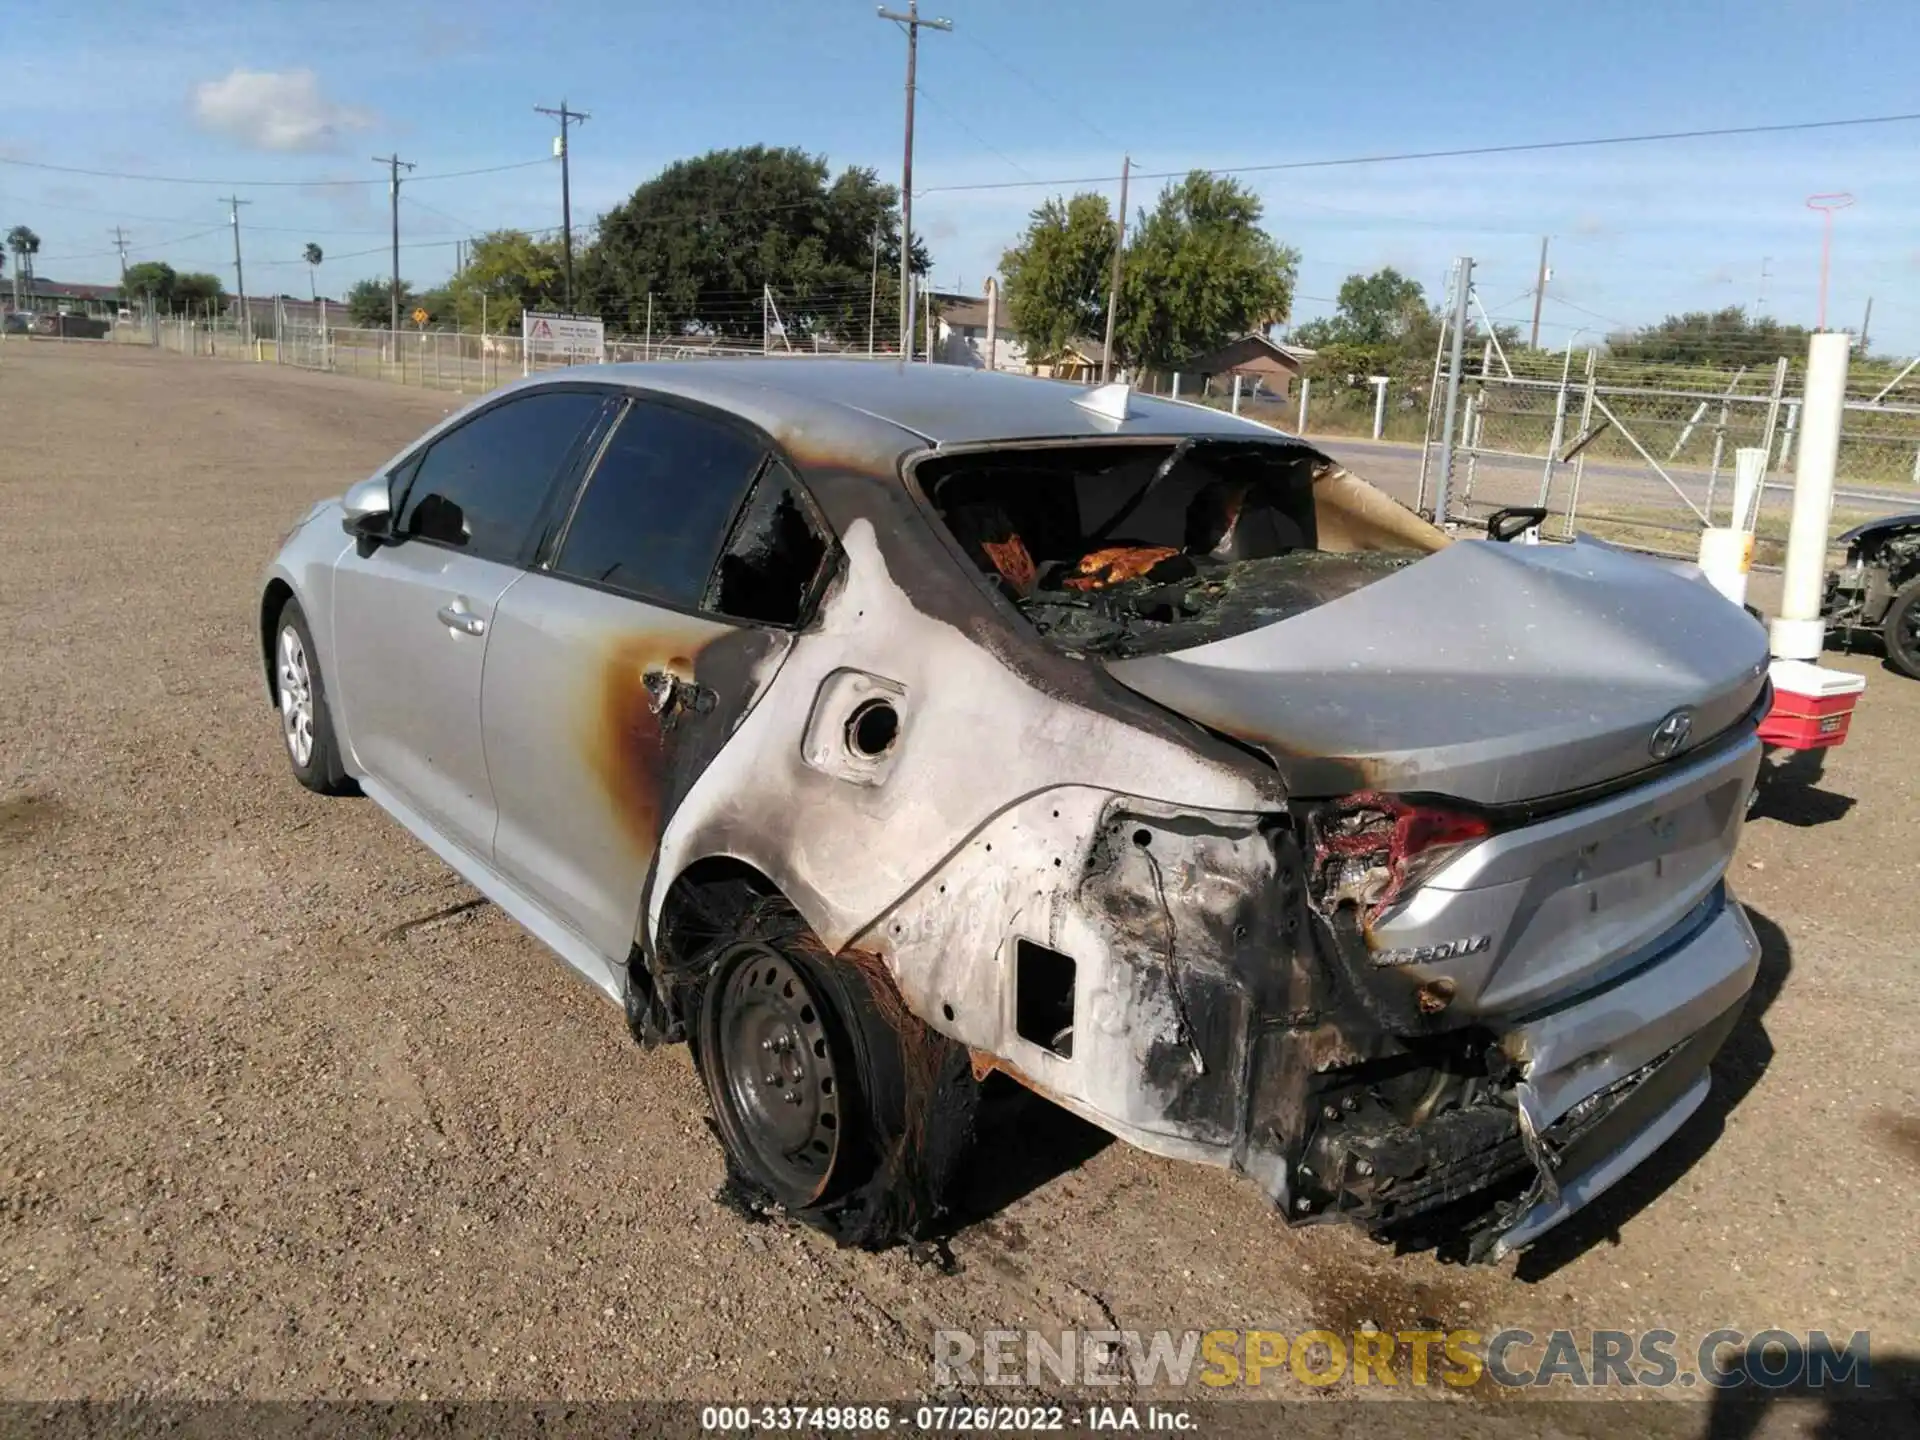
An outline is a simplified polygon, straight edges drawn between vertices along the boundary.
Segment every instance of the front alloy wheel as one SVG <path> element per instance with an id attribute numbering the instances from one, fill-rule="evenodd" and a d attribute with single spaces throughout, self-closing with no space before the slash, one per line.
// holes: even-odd
<path id="1" fill-rule="evenodd" d="M 294 774 L 301 784 L 322 795 L 345 795 L 357 793 L 357 786 L 347 772 L 334 736 L 328 703 L 328 690 L 320 670 L 310 629 L 296 600 L 286 599 L 275 622 L 272 662 L 274 697 L 279 713 L 283 742 Z"/>
<path id="2" fill-rule="evenodd" d="M 283 623 L 278 640 L 278 687 L 284 739 L 295 768 L 304 770 L 311 762 L 314 743 L 314 700 L 312 674 L 305 647 L 298 629 L 290 621 Z"/>

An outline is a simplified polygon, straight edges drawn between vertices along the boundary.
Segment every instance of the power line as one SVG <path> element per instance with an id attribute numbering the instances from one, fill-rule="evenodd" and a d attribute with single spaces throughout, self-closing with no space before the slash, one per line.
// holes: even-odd
<path id="1" fill-rule="evenodd" d="M 108 171 L 0 156 L 0 164 L 99 178 L 152 183 L 267 188 L 357 187 L 379 183 L 371 180 L 320 178 L 295 180 L 221 179 L 153 175 Z M 541 166 L 551 163 L 548 157 L 532 160 L 410 177 L 410 183 L 421 183 L 490 174 Z"/>
<path id="2" fill-rule="evenodd" d="M 1023 69 L 993 49 L 969 31 L 961 32 L 962 38 L 973 45 L 1028 86 L 1033 92 L 1079 122 L 1107 145 L 1115 149 L 1125 149 L 1122 144 L 1102 130 L 1081 111 L 1050 92 Z"/>
<path id="3" fill-rule="evenodd" d="M 118 247 L 104 250 L 52 256 L 35 256 L 39 264 L 61 264 L 78 260 L 102 258 L 117 255 Z M 146 249 L 153 250 L 183 243 L 227 230 L 228 224 L 222 224 L 158 242 Z"/>
<path id="4" fill-rule="evenodd" d="M 478 225 L 471 221 L 424 203 L 409 195 L 403 197 L 408 205 L 464 228 L 471 234 L 483 233 L 488 227 Z"/>
<path id="5" fill-rule="evenodd" d="M 1030 176 L 1034 173 L 998 149 L 972 128 L 963 117 L 945 105 L 923 82 L 916 86 L 920 98 L 932 102 L 936 110 L 958 126 L 980 146 L 1020 173 Z"/>
<path id="6" fill-rule="evenodd" d="M 1136 179 L 1180 179 L 1196 169 L 1213 176 L 1330 168 L 1660 142 L 1798 132 L 1920 121 L 1920 112 L 1876 116 L 1677 131 L 1367 155 L 1331 159 L 1279 162 L 1227 167 L 1197 167 L 1159 172 L 1138 172 Z M 1102 175 L 1031 181 L 986 182 L 929 187 L 916 193 L 921 195 L 1053 186 L 1112 184 L 1118 176 Z"/>

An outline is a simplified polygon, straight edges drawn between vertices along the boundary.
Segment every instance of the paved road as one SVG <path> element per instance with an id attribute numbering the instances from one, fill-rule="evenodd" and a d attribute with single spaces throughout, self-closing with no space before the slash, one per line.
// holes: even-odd
<path id="1" fill-rule="evenodd" d="M 1691 534 L 1699 525 L 1669 485 L 1647 468 L 1611 463 L 1590 463 L 1585 469 L 1579 505 L 1581 515 L 1650 515 Z M 1411 504 L 1417 493 L 1421 454 L 1420 445 L 1330 436 L 1308 436 L 1310 440 L 1349 468 Z M 1538 504 L 1543 461 L 1488 456 L 1475 462 L 1471 494 L 1477 510 L 1499 505 Z M 1920 488 L 1849 486 L 1836 491 L 1836 514 L 1841 517 L 1920 511 Z M 1793 485 L 1782 479 L 1767 483 L 1761 512 L 1769 519 L 1784 518 L 1790 506 Z M 1695 504 L 1706 507 L 1709 477 L 1705 471 L 1675 470 L 1669 473 Z M 1572 466 L 1561 466 L 1555 476 L 1549 503 L 1558 514 L 1565 510 L 1572 483 Z M 1714 511 L 1724 524 L 1731 498 L 1731 474 L 1723 473 L 1714 489 Z M 1454 491 L 1456 502 L 1467 480 L 1466 464 L 1456 459 Z"/>

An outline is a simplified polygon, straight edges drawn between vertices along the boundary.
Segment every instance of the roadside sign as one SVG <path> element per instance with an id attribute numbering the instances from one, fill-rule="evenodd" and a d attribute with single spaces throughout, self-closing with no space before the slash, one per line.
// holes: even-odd
<path id="1" fill-rule="evenodd" d="M 528 358 L 556 357 L 571 363 L 603 363 L 605 358 L 604 325 L 599 317 L 580 316 L 549 312 L 522 311 L 522 327 Z"/>
<path id="2" fill-rule="evenodd" d="M 430 318 L 429 312 L 420 307 L 416 307 L 412 313 L 412 318 L 417 325 L 424 327 Z"/>

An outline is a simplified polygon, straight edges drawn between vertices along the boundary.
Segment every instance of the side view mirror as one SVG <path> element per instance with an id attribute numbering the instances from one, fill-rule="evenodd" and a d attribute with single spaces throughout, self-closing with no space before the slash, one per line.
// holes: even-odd
<path id="1" fill-rule="evenodd" d="M 1546 508 L 1535 506 L 1510 506 L 1498 510 L 1489 516 L 1486 523 L 1486 532 L 1491 539 L 1499 542 L 1510 543 L 1528 530 L 1539 526 L 1548 518 L 1549 512 Z"/>
<path id="2" fill-rule="evenodd" d="M 348 534 L 364 540 L 380 541 L 390 538 L 391 498 L 388 476 L 382 475 L 366 479 L 352 486 L 342 498 L 343 528 Z"/>

